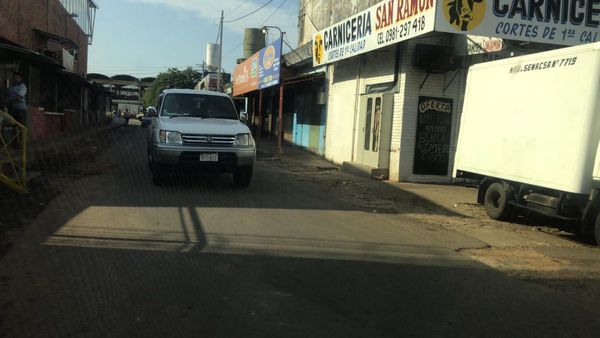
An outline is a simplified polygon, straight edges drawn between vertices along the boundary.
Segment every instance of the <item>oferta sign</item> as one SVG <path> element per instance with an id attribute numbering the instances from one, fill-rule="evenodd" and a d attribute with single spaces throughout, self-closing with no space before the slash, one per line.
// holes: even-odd
<path id="1" fill-rule="evenodd" d="M 436 31 L 484 36 L 491 36 L 505 39 L 553 44 L 558 45 L 574 45 L 600 41 L 599 27 L 600 21 L 600 0 L 438 0 L 435 29 Z"/>
<path id="2" fill-rule="evenodd" d="M 318 32 L 313 35 L 313 65 L 316 66 L 330 63 L 345 59 L 424 34 L 433 31 L 434 25 L 436 0 L 386 0 Z"/>

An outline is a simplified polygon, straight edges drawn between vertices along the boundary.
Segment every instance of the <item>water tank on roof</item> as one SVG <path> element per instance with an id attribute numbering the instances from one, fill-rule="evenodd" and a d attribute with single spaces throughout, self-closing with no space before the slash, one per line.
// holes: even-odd
<path id="1" fill-rule="evenodd" d="M 261 29 L 255 28 L 246 28 L 244 31 L 244 38 L 243 43 L 244 55 L 243 53 L 244 58 L 248 58 L 260 50 L 265 47 L 265 35 Z"/>
<path id="2" fill-rule="evenodd" d="M 219 61 L 220 46 L 218 44 L 212 43 L 207 43 L 206 52 L 206 63 L 208 68 L 212 70 L 217 70 Z"/>

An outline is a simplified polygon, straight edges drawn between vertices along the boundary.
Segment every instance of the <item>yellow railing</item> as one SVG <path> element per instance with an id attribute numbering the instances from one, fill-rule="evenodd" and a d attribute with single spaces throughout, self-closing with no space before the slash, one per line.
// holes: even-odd
<path id="1" fill-rule="evenodd" d="M 27 193 L 27 175 L 26 171 L 27 151 L 28 128 L 17 121 L 6 112 L 0 110 L 0 126 L 3 126 L 0 130 L 0 183 L 20 193 Z M 13 130 L 12 135 L 6 140 L 4 136 L 4 126 L 16 126 Z"/>

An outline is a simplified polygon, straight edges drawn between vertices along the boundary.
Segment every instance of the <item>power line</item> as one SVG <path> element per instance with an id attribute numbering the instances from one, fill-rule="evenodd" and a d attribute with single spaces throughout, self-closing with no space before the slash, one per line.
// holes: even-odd
<path id="1" fill-rule="evenodd" d="M 308 0 L 305 4 L 300 10 L 300 12 L 304 10 L 308 5 L 309 4 L 313 1 L 312 0 Z"/>
<path id="2" fill-rule="evenodd" d="M 287 2 L 287 0 L 283 0 L 277 8 L 262 22 L 260 26 L 264 26 L 264 25 L 275 13 L 281 9 L 283 5 Z M 243 43 L 244 42 L 240 42 L 240 43 L 223 55 L 225 57 L 229 55 L 238 49 Z M 255 12 L 265 6 L 272 1 L 273 0 L 271 0 L 255 11 Z M 231 21 L 224 21 L 227 22 L 233 22 Z M 252 12 L 248 15 L 253 14 Z M 309 2 L 313 0 L 309 0 L 308 2 Z"/>
<path id="3" fill-rule="evenodd" d="M 281 8 L 287 1 L 287 0 L 283 0 L 279 6 L 271 13 L 271 15 L 261 23 L 261 26 L 265 26 L 263 25 Z"/>
<path id="4" fill-rule="evenodd" d="M 232 13 L 244 6 L 248 1 L 249 0 L 245 0 L 241 5 L 236 7 L 227 13 L 226 12 L 225 16 L 229 16 Z"/>
<path id="5" fill-rule="evenodd" d="M 267 2 L 255 10 L 234 20 L 224 21 L 224 23 L 230 23 L 238 21 L 247 17 L 257 12 L 265 7 L 273 1 L 274 0 L 268 0 Z"/>
<path id="6" fill-rule="evenodd" d="M 320 30 L 319 29 L 314 23 L 309 15 L 305 13 L 304 15 L 305 15 L 316 30 Z M 312 2 L 312 0 L 308 0 L 305 4 L 299 11 L 299 13 L 302 13 L 307 6 Z"/>
<path id="7" fill-rule="evenodd" d="M 215 44 L 218 44 L 219 39 L 221 32 L 220 26 L 217 33 L 217 36 L 215 40 Z"/>
<path id="8" fill-rule="evenodd" d="M 238 45 L 229 51 L 224 55 L 223 56 L 225 57 L 229 55 L 240 47 L 243 43 L 244 42 L 240 42 Z"/>
<path id="9" fill-rule="evenodd" d="M 308 18 L 310 22 L 317 31 L 320 29 L 315 25 L 310 16 L 311 15 L 306 15 L 307 19 Z"/>
<path id="10" fill-rule="evenodd" d="M 295 54 L 301 59 L 299 60 L 303 60 L 302 56 L 299 55 L 296 51 L 286 40 L 286 36 L 284 35 L 282 38 L 282 40 L 294 53 Z"/>

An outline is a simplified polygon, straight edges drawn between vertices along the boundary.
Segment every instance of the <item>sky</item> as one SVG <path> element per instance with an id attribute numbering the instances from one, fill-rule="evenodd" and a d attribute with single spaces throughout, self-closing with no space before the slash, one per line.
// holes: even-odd
<path id="1" fill-rule="evenodd" d="M 107 75 L 126 74 L 141 77 L 153 76 L 172 67 L 182 69 L 188 66 L 199 67 L 205 58 L 206 43 L 216 43 L 221 9 L 225 14 L 225 21 L 234 21 L 224 23 L 223 46 L 223 68 L 227 71 L 232 71 L 238 58 L 243 56 L 242 42 L 244 28 L 259 27 L 266 25 L 276 26 L 286 33 L 286 41 L 295 48 L 297 44 L 297 20 L 300 0 L 96 0 L 98 7 L 92 44 L 89 48 L 88 73 L 99 73 Z M 268 42 L 278 38 L 279 32 L 272 30 Z M 256 10 L 266 4 L 266 6 L 245 18 L 235 20 Z"/>

